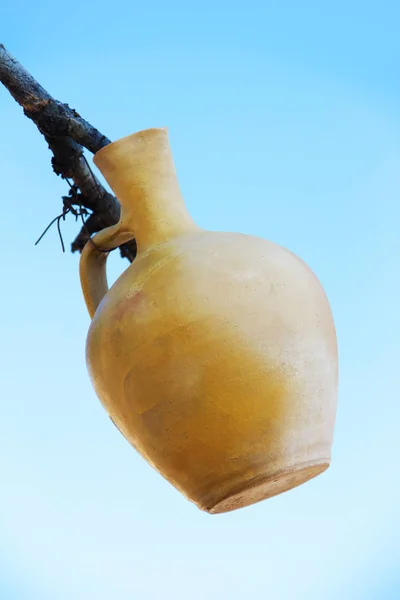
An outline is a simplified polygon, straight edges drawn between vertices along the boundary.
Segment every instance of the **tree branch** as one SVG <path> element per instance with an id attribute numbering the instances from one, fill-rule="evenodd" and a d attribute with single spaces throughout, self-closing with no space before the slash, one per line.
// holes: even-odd
<path id="1" fill-rule="evenodd" d="M 34 122 L 45 138 L 53 154 L 52 163 L 54 172 L 63 178 L 72 180 L 80 192 L 75 198 L 79 198 L 79 205 L 92 212 L 71 246 L 72 252 L 81 251 L 92 234 L 118 222 L 120 214 L 120 206 L 117 199 L 104 188 L 92 172 L 83 154 L 83 147 L 94 153 L 110 143 L 110 140 L 84 119 L 73 109 L 53 98 L 7 50 L 0 43 L 0 80 L 24 111 L 25 115 Z M 132 261 L 136 255 L 136 245 L 134 241 L 120 247 L 121 255 Z M 72 204 L 78 204 L 72 197 Z"/>

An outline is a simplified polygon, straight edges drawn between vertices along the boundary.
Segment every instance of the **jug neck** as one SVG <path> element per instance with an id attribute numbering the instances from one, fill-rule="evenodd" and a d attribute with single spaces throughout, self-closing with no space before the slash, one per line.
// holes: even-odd
<path id="1" fill-rule="evenodd" d="M 100 170 L 121 204 L 121 227 L 132 232 L 135 236 L 139 253 L 170 238 L 198 228 L 188 213 L 180 191 L 166 128 L 144 130 L 123 138 L 106 146 L 95 154 L 94 162 Z"/>

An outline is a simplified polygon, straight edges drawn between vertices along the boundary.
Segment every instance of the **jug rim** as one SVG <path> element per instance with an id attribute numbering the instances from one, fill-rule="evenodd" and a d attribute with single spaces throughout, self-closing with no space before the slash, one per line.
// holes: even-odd
<path id="1" fill-rule="evenodd" d="M 127 141 L 135 138 L 146 137 L 149 135 L 162 132 L 168 134 L 168 127 L 154 127 L 152 128 L 147 128 L 133 133 L 122 137 L 106 145 L 101 148 L 94 154 L 93 158 L 93 162 L 97 165 L 97 160 L 99 156 L 107 150 L 114 149 L 120 145 L 124 145 Z"/>

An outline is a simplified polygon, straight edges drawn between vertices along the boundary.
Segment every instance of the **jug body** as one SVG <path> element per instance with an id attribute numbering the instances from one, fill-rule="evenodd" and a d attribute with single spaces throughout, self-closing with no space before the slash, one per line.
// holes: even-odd
<path id="1" fill-rule="evenodd" d="M 301 259 L 278 245 L 250 235 L 205 231 L 196 227 L 177 202 L 171 218 L 166 214 L 158 217 L 155 240 L 148 236 L 142 246 L 139 239 L 137 258 L 106 293 L 94 303 L 86 350 L 88 368 L 96 393 L 113 421 L 128 441 L 159 473 L 202 510 L 218 513 L 236 509 L 275 495 L 301 484 L 324 471 L 330 465 L 337 401 L 337 349 L 335 329 L 328 300 L 317 278 Z M 93 274 L 91 283 L 87 274 L 92 260 L 104 261 L 104 256 L 89 246 L 82 257 L 84 291 L 99 284 Z M 130 231 L 122 216 L 118 231 Z M 183 226 L 178 227 L 179 215 L 183 215 Z M 113 177 L 118 175 L 118 160 Z"/>

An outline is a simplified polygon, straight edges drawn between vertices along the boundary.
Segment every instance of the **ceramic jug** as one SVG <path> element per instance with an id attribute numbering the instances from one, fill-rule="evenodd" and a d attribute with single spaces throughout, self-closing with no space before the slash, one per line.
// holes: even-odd
<path id="1" fill-rule="evenodd" d="M 301 259 L 279 245 L 250 235 L 207 231 L 194 224 L 181 197 L 166 128 L 144 130 L 110 144 L 97 153 L 93 159 L 122 205 L 120 223 L 96 234 L 83 250 L 80 263 L 81 284 L 91 320 L 86 349 L 88 370 L 96 393 L 115 425 L 146 461 L 199 508 L 210 513 L 221 513 L 243 507 L 286 491 L 322 473 L 330 465 L 337 401 L 337 342 L 331 311 L 325 294 L 317 278 Z M 108 290 L 105 268 L 108 251 L 133 238 L 137 239 L 138 257 Z"/>

